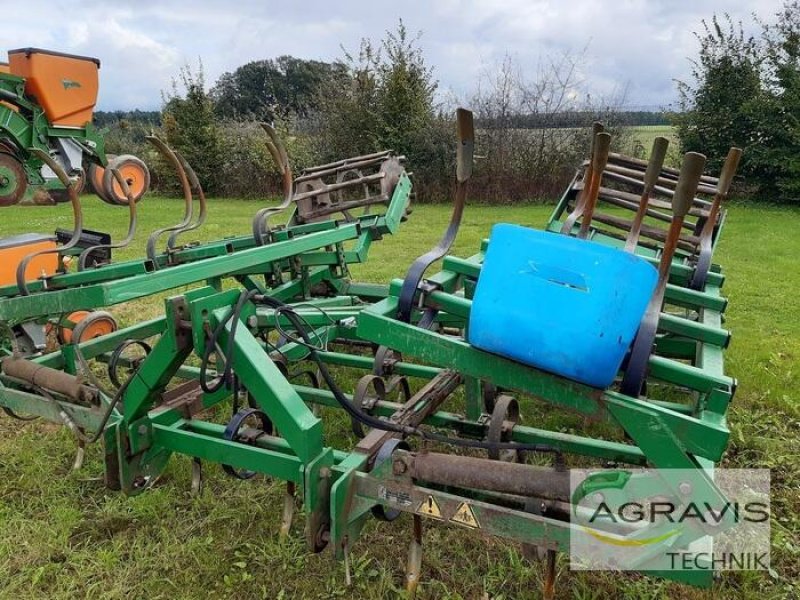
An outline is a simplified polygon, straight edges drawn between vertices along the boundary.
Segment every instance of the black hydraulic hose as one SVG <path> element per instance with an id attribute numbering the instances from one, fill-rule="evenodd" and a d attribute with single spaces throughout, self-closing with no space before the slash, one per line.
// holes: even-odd
<path id="1" fill-rule="evenodd" d="M 461 438 L 455 438 L 411 426 L 401 425 L 375 417 L 365 412 L 351 402 L 347 398 L 335 382 L 326 365 L 319 356 L 317 350 L 303 326 L 302 319 L 291 306 L 273 297 L 260 295 L 256 295 L 251 298 L 256 302 L 264 304 L 280 311 L 297 330 L 309 352 L 309 356 L 316 364 L 326 384 L 341 407 L 353 418 L 365 425 L 375 429 L 394 432 L 410 436 L 416 436 L 425 440 L 440 442 L 456 446 L 492 450 L 524 450 L 538 452 L 551 452 L 560 453 L 559 449 L 543 444 L 531 444 L 512 442 L 491 442 Z"/>
<path id="2" fill-rule="evenodd" d="M 233 310 L 221 320 L 207 341 L 201 361 L 200 372 L 200 386 L 203 391 L 210 394 L 217 392 L 224 385 L 232 388 L 232 359 L 235 335 L 240 319 L 240 315 L 247 301 L 251 300 L 257 293 L 256 289 L 242 292 Z M 227 324 L 232 318 L 231 330 L 224 355 L 224 366 L 222 374 L 213 383 L 209 383 L 207 376 L 207 371 L 211 355 L 215 352 L 222 332 Z"/>

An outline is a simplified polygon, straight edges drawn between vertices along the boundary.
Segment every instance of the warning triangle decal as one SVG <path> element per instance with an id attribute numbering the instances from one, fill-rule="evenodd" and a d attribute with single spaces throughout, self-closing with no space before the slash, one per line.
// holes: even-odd
<path id="1" fill-rule="evenodd" d="M 417 510 L 416 513 L 424 516 L 436 519 L 442 519 L 442 516 L 440 508 L 435 498 L 429 495 L 420 505 Z"/>
<path id="2" fill-rule="evenodd" d="M 462 502 L 451 519 L 450 521 L 472 528 L 480 528 L 480 525 L 475 515 L 471 506 L 466 502 Z"/>

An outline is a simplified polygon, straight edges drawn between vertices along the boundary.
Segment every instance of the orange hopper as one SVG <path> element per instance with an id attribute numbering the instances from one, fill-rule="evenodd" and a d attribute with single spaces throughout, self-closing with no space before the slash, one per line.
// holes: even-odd
<path id="1" fill-rule="evenodd" d="M 34 48 L 24 48 L 9 51 L 9 64 L 11 73 L 26 79 L 25 88 L 26 95 L 35 98 L 42 108 L 48 120 L 53 126 L 82 127 L 92 120 L 93 111 L 97 98 L 99 79 L 98 74 L 100 63 L 99 59 L 72 55 Z"/>

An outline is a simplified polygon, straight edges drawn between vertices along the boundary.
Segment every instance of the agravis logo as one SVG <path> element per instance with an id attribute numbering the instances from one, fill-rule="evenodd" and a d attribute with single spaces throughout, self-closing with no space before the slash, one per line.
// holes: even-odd
<path id="1" fill-rule="evenodd" d="M 713 479 L 698 471 L 684 470 L 625 469 L 621 470 L 589 471 L 574 470 L 571 474 L 571 520 L 573 525 L 570 543 L 573 568 L 584 569 L 646 570 L 748 570 L 769 568 L 769 539 L 770 515 L 768 470 L 716 470 Z"/>

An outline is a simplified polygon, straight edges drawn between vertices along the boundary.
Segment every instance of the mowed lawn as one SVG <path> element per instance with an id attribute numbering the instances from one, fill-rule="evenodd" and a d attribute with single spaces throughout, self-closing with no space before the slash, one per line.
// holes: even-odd
<path id="1" fill-rule="evenodd" d="M 343 564 L 334 561 L 329 551 L 316 556 L 305 552 L 300 516 L 288 541 L 278 540 L 283 484 L 258 477 L 243 483 L 225 476 L 217 466 L 207 466 L 204 491 L 198 498 L 189 494 L 190 462 L 176 456 L 157 485 L 135 499 L 103 488 L 101 447 L 90 447 L 84 469 L 71 472 L 75 444 L 67 429 L 41 422 L 21 423 L 4 416 L 0 418 L 0 598 L 402 598 L 405 555 L 412 523 L 405 515 L 391 524 L 372 522 L 352 549 L 353 587 L 345 587 Z M 726 369 L 740 384 L 729 415 L 732 435 L 724 466 L 772 468 L 772 573 L 725 574 L 712 591 L 698 590 L 655 579 L 615 573 L 571 573 L 564 555 L 559 557 L 558 598 L 692 598 L 796 598 L 800 596 L 800 402 L 798 398 L 800 343 L 800 209 L 732 206 L 717 257 L 728 277 L 724 290 L 730 300 L 725 326 L 734 332 Z M 425 523 L 421 598 L 540 598 L 542 568 L 523 559 L 516 544 L 503 540 L 479 538 L 461 529 Z M 417 206 L 399 234 L 373 245 L 369 263 L 353 268 L 354 277 L 378 283 L 402 276 L 413 259 L 436 242 L 450 217 L 447 206 Z M 495 207 L 470 205 L 453 252 L 463 256 L 473 253 L 494 222 L 511 222 L 540 228 L 552 207 Z M 211 203 L 209 224 L 186 238 L 207 240 L 247 232 L 258 202 L 220 199 Z M 68 206 L 3 209 L 0 236 L 29 231 L 46 232 L 72 224 Z M 181 202 L 151 197 L 140 205 L 140 228 L 133 248 L 119 253 L 118 258 L 140 256 L 149 231 L 181 219 Z M 89 196 L 84 200 L 87 227 L 123 236 L 127 225 L 127 209 L 110 207 Z M 124 325 L 162 312 L 161 296 L 112 309 Z M 325 411 L 326 435 L 338 443 L 353 444 L 346 421 Z M 544 416 L 524 410 L 523 423 L 534 424 Z M 564 421 L 563 430 L 572 432 L 574 421 Z"/>

